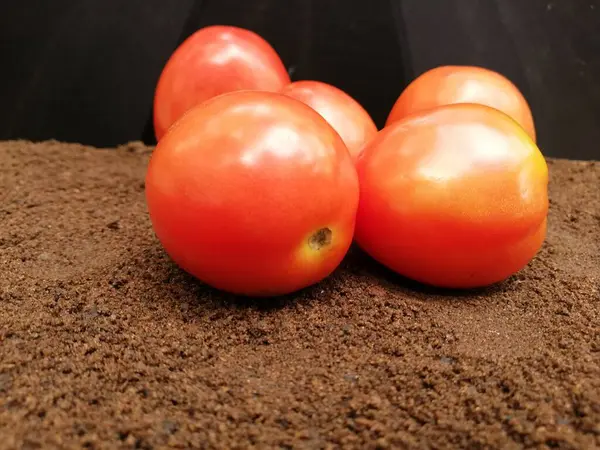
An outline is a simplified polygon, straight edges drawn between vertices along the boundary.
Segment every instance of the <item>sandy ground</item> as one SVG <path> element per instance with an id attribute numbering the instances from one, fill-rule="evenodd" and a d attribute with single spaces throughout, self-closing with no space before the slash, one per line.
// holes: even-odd
<path id="1" fill-rule="evenodd" d="M 150 150 L 136 143 L 112 151 L 56 143 L 3 142 L 0 151 L 0 449 L 107 448 L 363 448 L 600 448 L 600 163 L 550 160 L 551 208 L 547 242 L 535 260 L 520 273 L 496 287 L 459 296 L 423 288 L 386 271 L 354 248 L 338 271 L 323 283 L 292 296 L 267 302 L 243 300 L 206 288 L 172 264 L 154 237 L 145 207 L 143 179 Z"/>

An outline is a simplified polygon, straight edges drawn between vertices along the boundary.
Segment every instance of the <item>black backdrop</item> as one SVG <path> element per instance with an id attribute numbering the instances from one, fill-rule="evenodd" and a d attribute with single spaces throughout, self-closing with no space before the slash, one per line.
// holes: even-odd
<path id="1" fill-rule="evenodd" d="M 110 147 L 134 139 L 154 143 L 150 119 L 154 86 L 169 55 L 182 40 L 198 28 L 212 24 L 232 24 L 252 29 L 267 39 L 280 54 L 294 79 L 317 79 L 338 85 L 361 102 L 381 127 L 395 99 L 410 80 L 423 71 L 440 64 L 476 64 L 499 71 L 514 81 L 525 94 L 533 109 L 541 148 L 547 156 L 600 159 L 600 0 L 180 0 L 0 0 L 0 139 L 55 139 Z"/>

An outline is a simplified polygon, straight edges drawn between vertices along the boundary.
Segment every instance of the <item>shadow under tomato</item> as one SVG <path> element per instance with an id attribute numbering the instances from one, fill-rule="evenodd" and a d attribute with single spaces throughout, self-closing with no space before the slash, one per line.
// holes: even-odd
<path id="1" fill-rule="evenodd" d="M 190 285 L 196 285 L 199 290 L 211 293 L 213 300 L 216 300 L 221 306 L 225 307 L 243 309 L 252 309 L 265 312 L 281 310 L 295 305 L 299 303 L 308 303 L 317 299 L 318 295 L 317 293 L 322 291 L 324 281 L 289 294 L 276 296 L 246 296 L 234 294 L 219 290 L 203 283 L 199 280 L 172 263 L 176 269 L 182 271 L 182 277 L 186 279 L 186 283 Z"/>
<path id="2" fill-rule="evenodd" d="M 390 299 L 399 295 L 408 300 L 432 302 L 481 301 L 491 294 L 514 289 L 515 285 L 512 279 L 486 288 L 463 290 L 442 289 L 425 285 L 398 275 L 377 262 L 354 244 L 340 266 L 334 273 L 321 282 L 291 294 L 274 297 L 248 297 L 231 294 L 208 286 L 183 270 L 173 262 L 158 243 L 154 243 L 134 255 L 122 265 L 129 268 L 129 281 L 124 280 L 129 289 L 136 289 L 134 296 L 147 304 L 147 308 L 154 310 L 158 309 L 176 314 L 186 322 L 195 320 L 200 316 L 212 316 L 256 314 L 276 314 L 286 310 L 292 311 L 339 302 L 340 293 L 349 288 L 354 294 L 361 295 L 357 290 L 375 287 L 389 294 Z M 122 269 L 116 268 L 115 275 L 122 273 Z"/>
<path id="3" fill-rule="evenodd" d="M 398 290 L 421 297 L 425 297 L 429 300 L 437 298 L 447 299 L 451 297 L 465 299 L 480 298 L 480 297 L 510 290 L 514 277 L 492 285 L 484 287 L 467 289 L 461 289 L 441 288 L 425 284 L 403 276 L 393 271 L 374 259 L 354 243 L 351 249 L 347 256 L 345 263 L 347 268 L 358 275 L 367 275 L 375 277 L 383 287 L 394 290 Z"/>
<path id="4" fill-rule="evenodd" d="M 291 294 L 274 297 L 250 297 L 233 294 L 216 289 L 202 282 L 181 268 L 170 259 L 159 244 L 155 243 L 134 256 L 130 264 L 137 273 L 132 274 L 132 277 L 140 277 L 145 280 L 139 285 L 144 292 L 140 297 L 152 303 L 159 301 L 163 304 L 167 304 L 176 309 L 181 310 L 183 304 L 185 309 L 195 308 L 205 312 L 210 311 L 227 309 L 234 310 L 245 309 L 269 313 L 296 306 L 300 304 L 305 306 L 314 301 L 318 301 L 324 292 L 328 290 L 327 284 L 333 283 L 331 277 L 317 284 L 298 291 Z"/>

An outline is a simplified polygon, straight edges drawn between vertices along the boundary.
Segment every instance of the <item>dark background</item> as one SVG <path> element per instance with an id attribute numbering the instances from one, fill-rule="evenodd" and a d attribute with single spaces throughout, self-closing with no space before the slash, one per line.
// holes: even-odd
<path id="1" fill-rule="evenodd" d="M 600 160 L 600 0 L 188 0 L 0 0 L 0 139 L 24 138 L 33 140 L 54 139 L 106 147 L 140 139 L 154 144 L 151 116 L 154 86 L 169 55 L 182 40 L 203 25 L 230 24 L 253 29 L 269 41 L 279 53 L 294 79 L 317 79 L 337 85 L 361 102 L 381 128 L 396 98 L 409 81 L 427 69 L 444 64 L 475 64 L 499 71 L 515 82 L 529 100 L 536 122 L 541 150 L 548 156 Z"/>

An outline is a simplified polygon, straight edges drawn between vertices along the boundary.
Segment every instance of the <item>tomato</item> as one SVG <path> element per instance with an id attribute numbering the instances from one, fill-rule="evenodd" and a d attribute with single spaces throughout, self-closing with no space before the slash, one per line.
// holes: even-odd
<path id="1" fill-rule="evenodd" d="M 303 103 L 278 93 L 243 91 L 221 95 L 191 109 L 172 127 L 155 148 L 146 174 L 146 194 L 148 209 L 155 233 L 167 252 L 178 265 L 207 284 L 224 291 L 251 296 L 271 296 L 289 293 L 313 284 L 327 277 L 339 264 L 348 250 L 353 238 L 359 190 L 356 170 L 342 139 L 321 116 Z"/>
<path id="2" fill-rule="evenodd" d="M 413 81 L 402 93 L 391 110 L 386 123 L 388 125 L 413 113 L 449 104 L 462 103 L 477 103 L 492 107 L 501 111 L 510 116 L 520 124 L 535 142 L 536 133 L 531 110 L 525 98 L 516 86 L 504 76 L 494 71 L 479 67 L 469 66 L 442 66 L 427 71 Z"/>
<path id="3" fill-rule="evenodd" d="M 161 139 L 167 129 L 190 108 L 217 95 L 238 90 L 251 90 L 278 91 L 291 82 L 285 67 L 279 56 L 269 43 L 252 31 L 232 26 L 215 25 L 200 29 L 190 36 L 176 49 L 167 62 L 158 80 L 154 100 L 154 127 L 157 140 Z"/>
<path id="4" fill-rule="evenodd" d="M 378 132 L 377 127 L 368 113 L 356 100 L 340 89 L 326 83 L 315 81 L 297 81 L 286 86 L 281 92 L 310 106 L 323 116 L 334 129 L 339 133 L 354 159 L 364 144 Z"/>
<path id="5" fill-rule="evenodd" d="M 548 207 L 548 169 L 544 158 L 536 145 L 519 125 L 502 112 L 482 105 L 459 104 L 441 107 L 406 118 L 383 129 L 362 151 L 357 162 L 361 192 L 356 228 L 356 242 L 372 257 L 397 273 L 425 284 L 449 288 L 470 288 L 486 286 L 503 280 L 523 268 L 535 255 L 545 239 Z"/>

